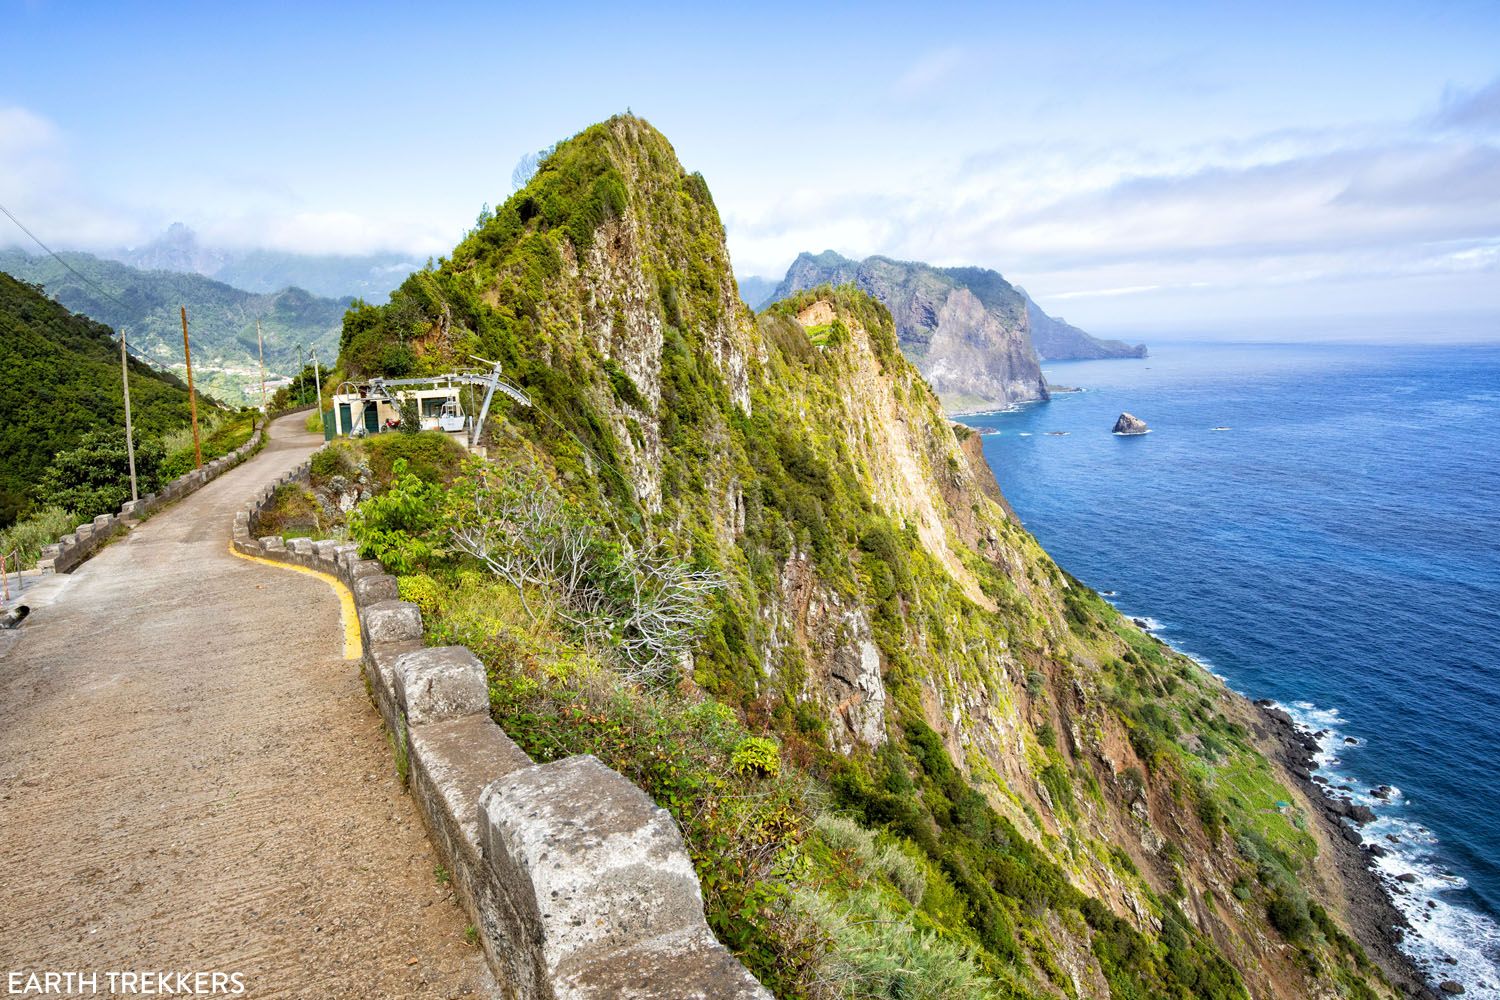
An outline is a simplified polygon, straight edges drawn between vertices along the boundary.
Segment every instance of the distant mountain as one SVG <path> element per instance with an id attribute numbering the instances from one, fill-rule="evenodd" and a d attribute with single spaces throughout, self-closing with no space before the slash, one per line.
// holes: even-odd
<path id="1" fill-rule="evenodd" d="M 800 254 L 770 298 L 771 303 L 820 285 L 854 284 L 886 306 L 893 315 L 901 351 L 917 365 L 950 413 L 967 412 L 1050 398 L 1030 338 L 1027 299 L 995 272 L 976 268 L 936 268 L 923 263 L 898 261 L 876 255 L 858 263 L 829 250 L 819 255 Z"/>
<path id="2" fill-rule="evenodd" d="M 181 223 L 174 223 L 160 237 L 141 247 L 106 252 L 105 257 L 144 270 L 161 270 L 202 275 L 251 292 L 266 293 L 289 287 L 304 288 L 316 295 L 335 298 L 357 296 L 373 303 L 382 303 L 407 275 L 421 267 L 423 262 L 408 254 L 386 253 L 365 255 L 301 254 L 262 249 L 232 250 L 202 246 L 193 230 Z"/>
<path id="3" fill-rule="evenodd" d="M 117 339 L 108 327 L 71 312 L 44 295 L 40 289 L 0 273 L 0 368 L 6 375 L 0 382 L 0 526 L 7 523 L 25 509 L 40 475 L 56 453 L 76 446 L 85 433 L 98 427 L 123 427 L 123 396 Z M 135 431 L 143 438 L 157 437 L 188 422 L 189 401 L 184 383 L 135 359 L 130 360 L 132 409 Z"/>
<path id="4" fill-rule="evenodd" d="M 1145 358 L 1148 350 L 1144 344 L 1131 345 L 1119 340 L 1106 340 L 1094 337 L 1061 319 L 1048 316 L 1023 290 L 1017 288 L 1026 299 L 1033 344 L 1040 359 L 1046 361 L 1122 358 Z"/>
<path id="5" fill-rule="evenodd" d="M 745 303 L 757 311 L 770 302 L 778 283 L 775 279 L 753 276 L 749 276 L 737 279 L 741 297 Z"/>
<path id="6" fill-rule="evenodd" d="M 201 388 L 237 405 L 260 402 L 256 320 L 262 321 L 267 374 L 291 374 L 300 368 L 296 358 L 299 343 L 304 351 L 316 348 L 325 363 L 336 356 L 343 315 L 353 299 L 322 298 L 296 287 L 265 294 L 251 293 L 199 275 L 162 270 L 146 271 L 84 253 L 63 252 L 62 260 L 110 293 L 106 297 L 49 256 L 33 256 L 18 250 L 0 250 L 0 270 L 45 288 L 47 294 L 66 307 L 115 328 L 124 328 L 132 348 L 179 374 L 184 372 L 179 306 L 188 307 L 195 379 Z"/>

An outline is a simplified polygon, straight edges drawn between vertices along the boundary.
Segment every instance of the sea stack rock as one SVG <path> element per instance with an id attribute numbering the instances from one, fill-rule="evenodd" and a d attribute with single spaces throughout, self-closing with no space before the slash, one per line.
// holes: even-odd
<path id="1" fill-rule="evenodd" d="M 1119 435 L 1138 435 L 1148 433 L 1150 429 L 1144 421 L 1125 411 L 1120 415 L 1113 429 L 1113 433 Z"/>

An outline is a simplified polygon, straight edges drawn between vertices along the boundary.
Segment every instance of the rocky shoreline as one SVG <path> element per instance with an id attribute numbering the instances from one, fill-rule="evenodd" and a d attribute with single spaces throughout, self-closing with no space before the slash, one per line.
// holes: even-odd
<path id="1" fill-rule="evenodd" d="M 1394 985 L 1409 997 L 1433 1000 L 1463 993 L 1462 984 L 1443 979 L 1438 990 L 1429 984 L 1428 977 L 1399 946 L 1407 933 L 1412 933 L 1411 924 L 1395 905 L 1386 884 L 1372 864 L 1385 850 L 1378 845 L 1364 845 L 1358 828 L 1376 817 L 1368 807 L 1353 802 L 1318 776 L 1315 755 L 1320 751 L 1319 736 L 1304 729 L 1285 711 L 1270 700 L 1253 701 L 1260 724 L 1257 733 L 1268 751 L 1280 762 L 1313 806 L 1313 813 L 1333 847 L 1333 859 L 1347 891 L 1351 929 L 1372 959 L 1382 967 Z"/>

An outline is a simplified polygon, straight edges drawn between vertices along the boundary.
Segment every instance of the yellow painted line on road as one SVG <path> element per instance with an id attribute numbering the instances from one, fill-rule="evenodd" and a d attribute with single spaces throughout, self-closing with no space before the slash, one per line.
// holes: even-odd
<path id="1" fill-rule="evenodd" d="M 346 661 L 362 659 L 362 640 L 356 608 L 352 594 L 348 587 L 335 576 L 305 567 L 241 553 L 234 549 L 232 543 L 229 550 L 236 557 L 249 561 L 284 570 L 288 570 L 318 578 L 329 584 L 340 601 L 341 617 L 344 630 L 344 653 Z"/>

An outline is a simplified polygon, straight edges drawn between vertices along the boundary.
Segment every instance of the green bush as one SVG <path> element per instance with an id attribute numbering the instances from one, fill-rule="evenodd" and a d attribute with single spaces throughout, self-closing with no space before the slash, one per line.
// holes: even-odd
<path id="1" fill-rule="evenodd" d="M 398 590 L 400 599 L 417 605 L 425 620 L 429 620 L 440 612 L 443 589 L 432 577 L 424 574 L 398 576 Z"/>
<path id="2" fill-rule="evenodd" d="M 370 466 L 378 479 L 388 481 L 398 475 L 394 470 L 396 462 L 403 462 L 408 473 L 427 483 L 444 484 L 451 482 L 457 475 L 465 454 L 464 448 L 443 432 L 434 430 L 411 435 L 401 434 L 379 434 L 365 440 Z"/>
<path id="3" fill-rule="evenodd" d="M 435 532 L 438 526 L 443 494 L 442 488 L 426 482 L 408 471 L 406 459 L 396 458 L 391 469 L 394 480 L 390 489 L 360 504 L 349 514 L 348 525 L 362 557 L 378 559 L 388 570 L 399 575 L 411 574 L 426 566 L 435 554 Z"/>
<path id="4" fill-rule="evenodd" d="M 399 429 L 400 433 L 407 435 L 415 435 L 420 433 L 422 429 L 420 424 L 421 416 L 420 404 L 414 396 L 401 398 L 398 409 Z"/>
<path id="5" fill-rule="evenodd" d="M 310 460 L 310 478 L 316 484 L 321 484 L 335 476 L 349 477 L 355 473 L 356 465 L 352 446 L 345 442 L 334 441 L 314 453 Z"/>
<path id="6" fill-rule="evenodd" d="M 128 455 L 123 431 L 101 429 L 87 433 L 77 447 L 58 454 L 42 475 L 37 492 L 44 503 L 67 510 L 82 520 L 88 520 L 98 515 L 117 511 L 121 505 L 131 499 Z M 144 495 L 155 490 L 162 461 L 162 451 L 155 442 L 138 440 L 134 451 L 139 495 Z"/>
<path id="7" fill-rule="evenodd" d="M 765 738 L 752 736 L 744 739 L 735 748 L 731 756 L 731 767 L 735 773 L 742 776 L 773 777 L 780 773 L 780 760 L 779 751 L 775 741 Z"/>

